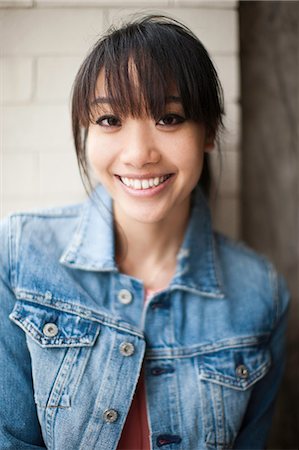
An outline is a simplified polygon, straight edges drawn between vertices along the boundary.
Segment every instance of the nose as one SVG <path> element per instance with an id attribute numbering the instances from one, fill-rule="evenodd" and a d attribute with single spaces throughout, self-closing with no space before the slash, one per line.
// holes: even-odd
<path id="1" fill-rule="evenodd" d="M 158 144 L 155 135 L 155 131 L 152 124 L 145 120 L 138 120 L 132 119 L 131 123 L 127 126 L 125 136 L 123 136 L 122 149 L 120 158 L 123 164 L 130 165 L 135 168 L 139 169 L 148 164 L 154 164 L 159 162 L 161 156 L 158 148 Z"/>

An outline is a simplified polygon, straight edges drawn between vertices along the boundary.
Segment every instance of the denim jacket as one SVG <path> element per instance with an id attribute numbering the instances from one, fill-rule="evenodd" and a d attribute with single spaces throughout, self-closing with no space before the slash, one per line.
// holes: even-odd
<path id="1" fill-rule="evenodd" d="M 144 287 L 140 280 L 119 272 L 114 256 L 114 237 L 111 199 L 101 186 L 83 204 L 28 213 L 13 214 L 1 222 L 0 313 L 0 449 L 101 450 L 116 450 L 142 367 L 145 375 L 146 400 L 152 450 L 162 447 L 169 450 L 238 449 L 264 449 L 273 410 L 273 405 L 282 376 L 284 363 L 284 339 L 289 298 L 284 281 L 265 258 L 212 230 L 209 208 L 200 190 L 196 190 L 189 222 L 177 259 L 176 272 L 167 288 L 153 295 L 144 307 Z"/>

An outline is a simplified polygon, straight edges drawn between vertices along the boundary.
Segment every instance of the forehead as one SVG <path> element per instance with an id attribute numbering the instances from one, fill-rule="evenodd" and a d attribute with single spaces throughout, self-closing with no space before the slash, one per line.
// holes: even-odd
<path id="1" fill-rule="evenodd" d="M 99 105 L 97 106 L 108 104 L 112 105 L 114 103 L 114 99 L 109 92 L 109 83 L 107 83 L 107 77 L 106 72 L 104 67 L 99 73 L 96 84 L 95 97 L 92 101 L 92 105 Z M 140 103 L 145 102 L 144 96 L 142 92 L 141 82 L 140 82 L 137 69 L 135 63 L 131 62 L 128 67 L 128 84 L 136 91 L 136 95 L 140 94 Z M 167 88 L 164 94 L 164 99 L 165 103 L 171 103 L 182 104 L 182 100 L 179 94 L 174 82 L 171 82 Z"/>
<path id="2" fill-rule="evenodd" d="M 106 78 L 105 69 L 101 69 L 98 76 L 96 83 L 96 89 L 95 91 L 96 97 L 105 97 L 106 93 Z"/>

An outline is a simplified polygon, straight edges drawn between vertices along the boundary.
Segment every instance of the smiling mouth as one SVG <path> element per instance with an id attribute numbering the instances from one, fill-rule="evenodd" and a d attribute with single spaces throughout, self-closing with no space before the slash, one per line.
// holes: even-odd
<path id="1" fill-rule="evenodd" d="M 122 183 L 126 185 L 126 186 L 136 190 L 144 190 L 159 186 L 161 184 L 162 184 L 174 174 L 168 174 L 163 176 L 145 179 L 136 179 L 118 176 Z"/>

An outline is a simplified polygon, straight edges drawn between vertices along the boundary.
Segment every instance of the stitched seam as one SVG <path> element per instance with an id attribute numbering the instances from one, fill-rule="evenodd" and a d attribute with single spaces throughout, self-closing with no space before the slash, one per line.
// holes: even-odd
<path id="1" fill-rule="evenodd" d="M 57 408 L 61 399 L 62 393 L 70 374 L 70 371 L 74 364 L 75 359 L 79 351 L 79 349 L 68 348 L 66 352 L 65 356 L 58 373 L 52 390 L 49 397 L 46 408 Z"/>
<path id="2" fill-rule="evenodd" d="M 87 342 L 82 342 L 82 338 L 83 339 L 89 336 L 85 335 L 77 338 L 69 338 L 49 339 L 45 338 L 43 334 L 26 318 L 24 318 L 15 309 L 15 314 L 10 314 L 10 319 L 20 326 L 24 331 L 29 333 L 32 339 L 41 345 L 42 347 L 53 348 L 64 346 L 70 347 L 79 346 L 92 346 L 100 330 L 98 330 L 92 340 L 90 340 Z"/>
<path id="3" fill-rule="evenodd" d="M 233 380 L 229 379 L 227 377 L 223 376 L 220 377 L 224 379 L 223 383 L 221 380 L 217 380 L 214 378 L 210 377 L 206 377 L 201 372 L 200 376 L 200 380 L 201 379 L 208 382 L 226 387 L 227 387 L 241 391 L 248 389 L 266 374 L 267 370 L 271 365 L 270 359 L 259 368 L 259 369 L 251 379 L 248 383 L 241 385 L 241 382 L 237 383 L 238 382 L 232 383 Z M 227 384 L 225 382 L 226 377 L 227 378 Z"/>
<path id="4" fill-rule="evenodd" d="M 81 368 L 77 371 L 79 372 L 77 378 L 76 382 L 74 383 L 74 387 L 72 393 L 72 398 L 73 400 L 76 394 L 82 378 L 85 371 L 86 366 L 91 355 L 92 350 L 93 349 L 89 347 L 87 348 L 80 348 L 80 352 L 78 356 L 78 359 L 80 359 Z M 84 351 L 85 355 L 81 356 Z M 72 403 L 71 401 L 71 405 L 72 407 Z"/>
<path id="5" fill-rule="evenodd" d="M 165 357 L 170 358 L 191 357 L 200 355 L 205 354 L 213 353 L 217 351 L 224 350 L 232 348 L 245 348 L 255 346 L 264 342 L 268 342 L 269 334 L 268 332 L 266 335 L 255 336 L 254 338 L 248 337 L 244 337 L 234 341 L 223 342 L 219 344 L 204 344 L 200 346 L 183 348 L 163 349 L 165 348 L 148 350 L 146 357 L 148 359 L 160 359 Z"/>
<path id="6" fill-rule="evenodd" d="M 82 437 L 80 446 L 79 450 L 86 450 L 86 444 L 88 443 L 89 447 L 92 448 L 95 446 L 96 441 L 98 438 L 104 425 L 103 421 L 100 418 L 103 407 L 100 403 L 102 399 L 103 393 L 103 383 L 106 382 L 107 384 L 107 374 L 110 367 L 110 364 L 117 340 L 117 336 L 113 334 L 113 341 L 112 341 L 106 361 L 109 361 L 105 365 L 104 371 L 102 374 L 102 380 L 99 389 L 98 394 L 95 400 L 95 404 L 90 416 L 90 420 L 89 421 Z"/>
<path id="7" fill-rule="evenodd" d="M 85 208 L 85 212 L 84 213 L 81 221 L 76 231 L 75 238 L 75 244 L 70 247 L 67 252 L 67 254 L 72 254 L 73 257 L 76 258 L 78 253 L 82 246 L 84 238 L 85 239 L 87 226 L 90 214 L 90 210 L 87 208 Z"/>
<path id="8" fill-rule="evenodd" d="M 121 319 L 118 321 L 111 318 L 98 313 L 92 310 L 84 309 L 77 305 L 64 302 L 60 300 L 55 301 L 55 303 L 51 302 L 41 301 L 39 300 L 44 300 L 44 296 L 34 296 L 28 292 L 24 293 L 15 292 L 16 298 L 22 301 L 26 301 L 37 304 L 43 306 L 49 307 L 57 310 L 62 311 L 79 316 L 83 319 L 109 326 L 109 327 L 119 329 L 117 330 L 128 332 L 133 335 L 143 338 L 143 333 L 140 331 L 130 326 L 122 325 L 119 323 Z"/>

